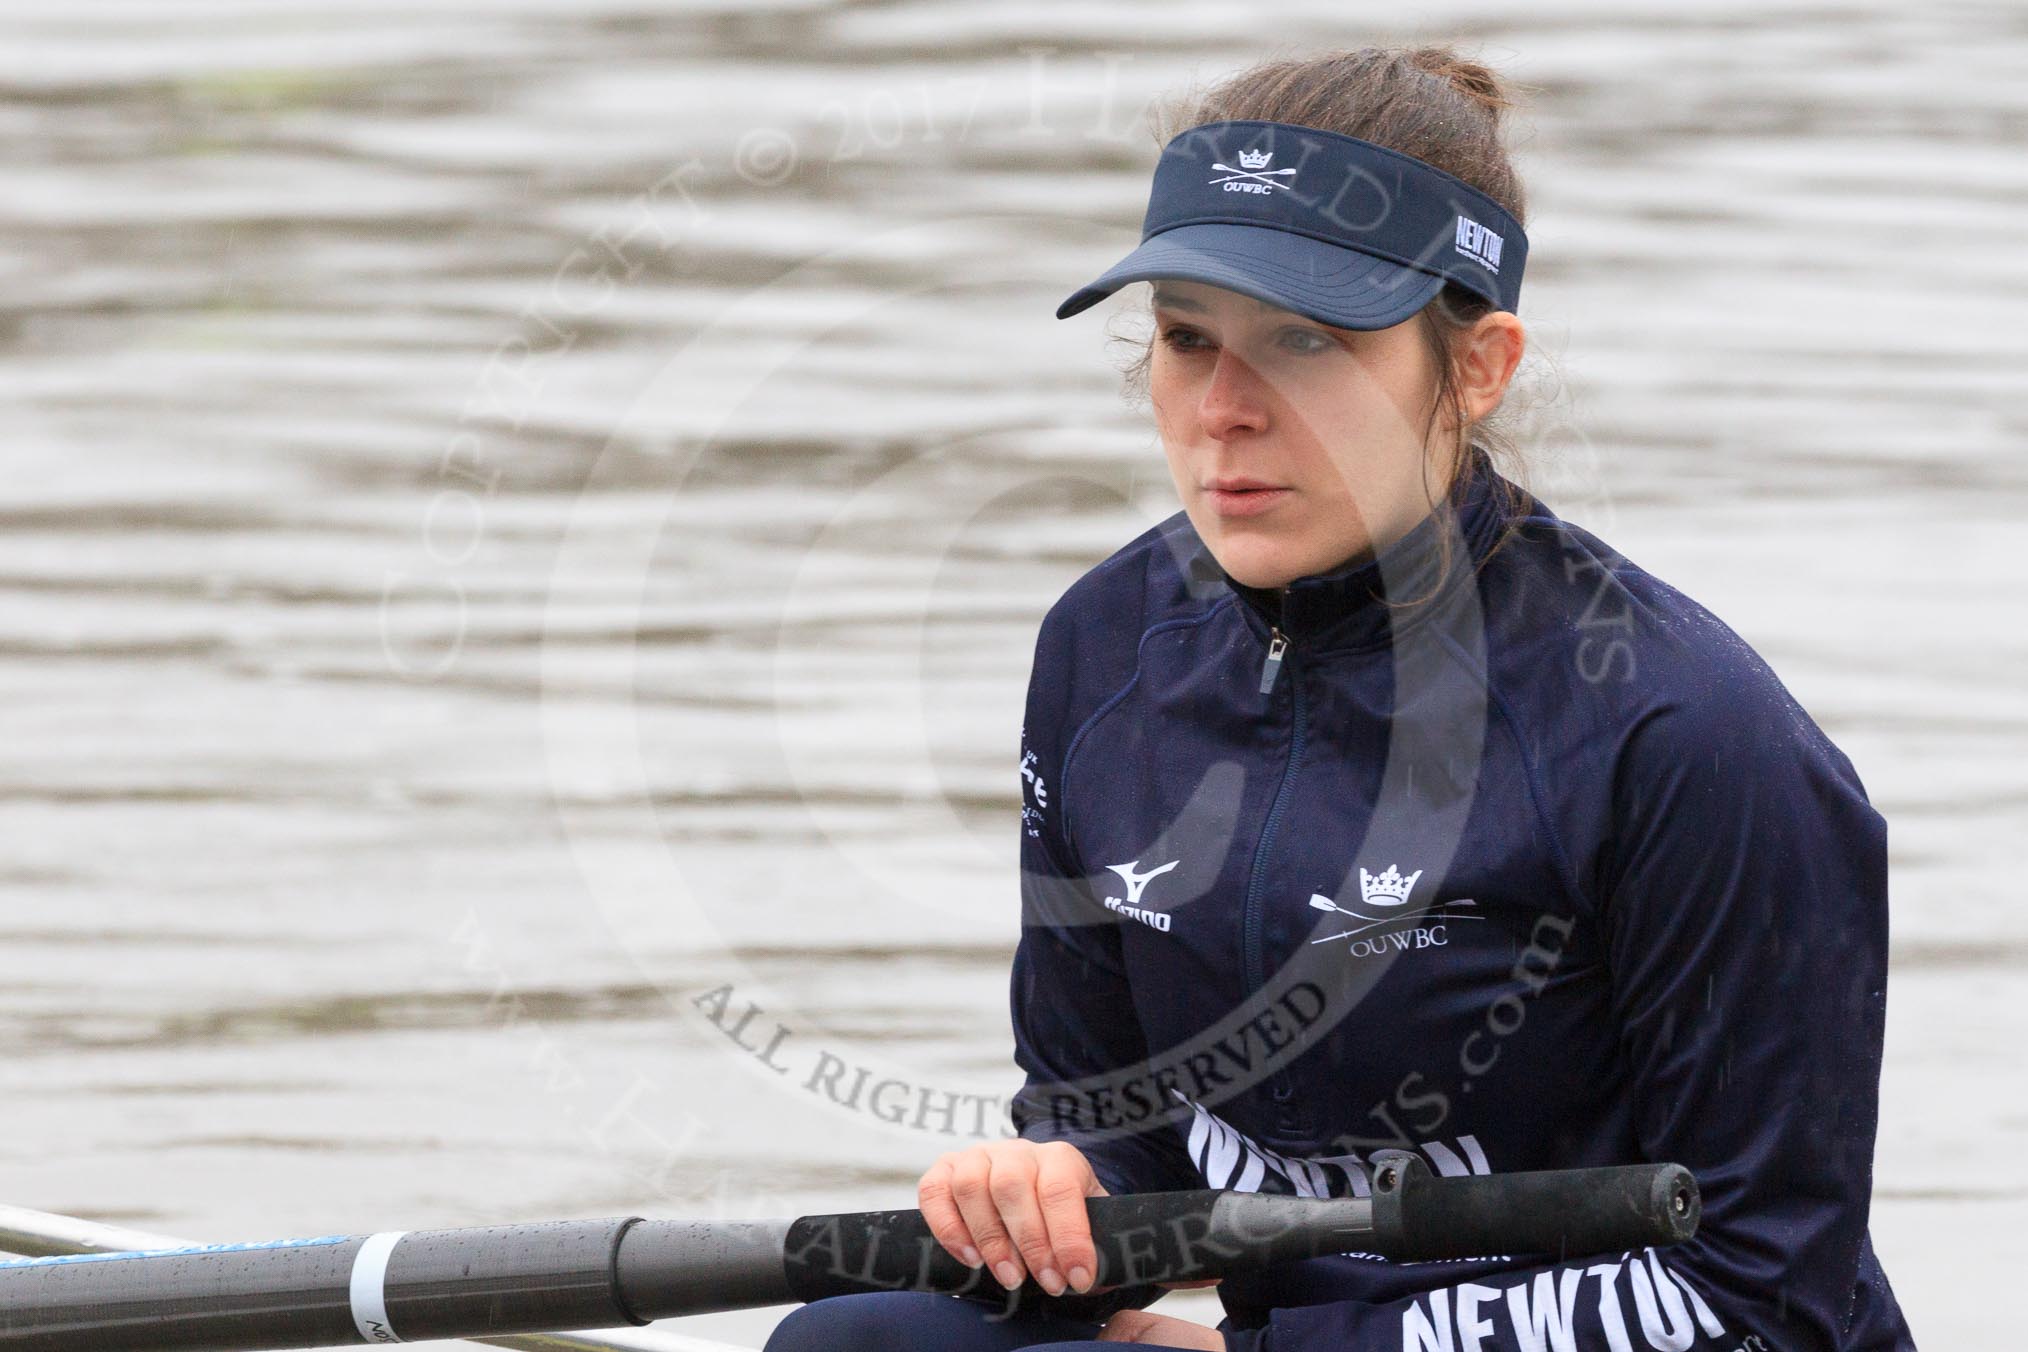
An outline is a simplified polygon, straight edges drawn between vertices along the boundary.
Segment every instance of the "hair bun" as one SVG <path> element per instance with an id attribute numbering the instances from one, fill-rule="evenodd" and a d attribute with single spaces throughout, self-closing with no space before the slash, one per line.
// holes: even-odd
<path id="1" fill-rule="evenodd" d="M 1433 77 L 1444 81 L 1459 93 L 1480 105 L 1497 121 L 1504 111 L 1515 105 L 1506 85 L 1491 68 L 1480 62 L 1462 57 L 1449 47 L 1431 46 L 1414 49 L 1406 55 L 1411 63 Z"/>

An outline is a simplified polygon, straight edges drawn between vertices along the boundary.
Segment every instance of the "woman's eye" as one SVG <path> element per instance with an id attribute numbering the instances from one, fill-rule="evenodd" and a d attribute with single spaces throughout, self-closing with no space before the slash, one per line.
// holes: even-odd
<path id="1" fill-rule="evenodd" d="M 1178 326 L 1173 326 L 1163 331 L 1163 339 L 1170 347 L 1180 350 L 1196 350 L 1202 337 L 1193 330 Z"/>
<path id="2" fill-rule="evenodd" d="M 1333 344 L 1329 338 L 1315 330 L 1304 328 L 1290 328 L 1283 331 L 1283 341 L 1295 351 L 1309 353 L 1319 352 L 1329 349 Z"/>

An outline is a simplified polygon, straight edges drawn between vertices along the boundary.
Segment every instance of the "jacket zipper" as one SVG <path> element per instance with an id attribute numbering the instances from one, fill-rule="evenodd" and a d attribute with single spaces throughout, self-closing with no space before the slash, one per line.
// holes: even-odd
<path id="1" fill-rule="evenodd" d="M 1270 643 L 1262 670 L 1259 693 L 1263 695 L 1270 694 L 1278 676 L 1287 646 L 1287 639 L 1276 625 L 1271 628 Z"/>
<path id="2" fill-rule="evenodd" d="M 1278 827 L 1291 793 L 1294 774 L 1302 755 L 1306 736 L 1306 708 L 1299 681 L 1292 684 L 1292 726 L 1290 748 L 1283 772 L 1254 856 L 1243 917 L 1243 941 L 1249 997 L 1265 985 L 1262 906 L 1267 866 Z M 1272 689 L 1289 645 L 1278 626 L 1271 629 L 1271 639 L 1260 688 L 1263 695 Z M 1275 1102 L 1286 1102 L 1292 1094 L 1289 1074 L 1284 1068 L 1276 1070 L 1270 1085 Z"/>

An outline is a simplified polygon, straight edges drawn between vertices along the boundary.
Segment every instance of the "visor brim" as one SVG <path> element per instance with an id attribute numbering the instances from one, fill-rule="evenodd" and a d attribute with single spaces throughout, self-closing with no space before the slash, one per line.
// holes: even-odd
<path id="1" fill-rule="evenodd" d="M 1179 226 L 1150 237 L 1117 264 L 1063 301 L 1055 312 L 1059 320 L 1081 312 L 1132 282 L 1170 279 L 1194 281 L 1227 289 L 1339 328 L 1369 330 L 1391 327 L 1415 315 L 1443 288 L 1444 277 L 1283 229 L 1245 224 L 1207 223 Z"/>

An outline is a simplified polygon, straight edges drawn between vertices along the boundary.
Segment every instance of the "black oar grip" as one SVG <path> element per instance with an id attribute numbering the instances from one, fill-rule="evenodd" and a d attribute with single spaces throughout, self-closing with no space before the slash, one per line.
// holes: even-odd
<path id="1" fill-rule="evenodd" d="M 784 1267 L 789 1287 L 802 1302 L 878 1289 L 932 1291 L 1029 1309 L 1042 1300 L 1056 1317 L 1101 1320 L 1116 1309 L 1146 1305 L 1162 1292 L 1155 1283 L 1202 1276 L 1207 1264 L 1241 1264 L 1248 1256 L 1244 1247 L 1211 1239 L 1213 1209 L 1224 1194 L 1208 1190 L 1096 1197 L 1085 1202 L 1098 1263 L 1093 1285 L 1122 1288 L 1092 1295 L 1051 1297 L 1030 1277 L 1012 1292 L 1002 1289 L 987 1269 L 970 1269 L 942 1248 L 917 1209 L 801 1217 L 790 1225 L 784 1245 Z"/>
<path id="2" fill-rule="evenodd" d="M 1374 1218 L 1378 1251 L 1398 1261 L 1478 1256 L 1536 1254 L 1562 1258 L 1681 1242 L 1694 1235 L 1701 1212 L 1700 1192 L 1690 1170 L 1676 1163 L 1664 1163 L 1463 1177 L 1433 1177 L 1418 1156 L 1387 1156 L 1374 1164 Z"/>
<path id="3" fill-rule="evenodd" d="M 1322 1199 L 1210 1190 L 1137 1194 L 1086 1199 L 1097 1261 L 1095 1285 L 1119 1289 L 1094 1295 L 1049 1297 L 1030 1277 L 1013 1292 L 1004 1291 L 987 1271 L 968 1268 L 941 1247 L 916 1209 L 809 1216 L 790 1223 L 783 1246 L 786 1286 L 801 1302 L 873 1290 L 927 1290 L 1017 1307 L 1042 1306 L 1058 1317 L 1102 1319 L 1115 1309 L 1146 1304 L 1161 1292 L 1157 1284 L 1229 1275 L 1324 1254 L 1358 1252 L 1404 1261 L 1526 1254 L 1560 1258 L 1680 1242 L 1694 1234 L 1700 1210 L 1697 1187 L 1689 1171 L 1676 1164 L 1651 1164 L 1488 1176 L 1434 1177 L 1420 1158 L 1403 1154 L 1374 1161 L 1372 1197 Z"/>

